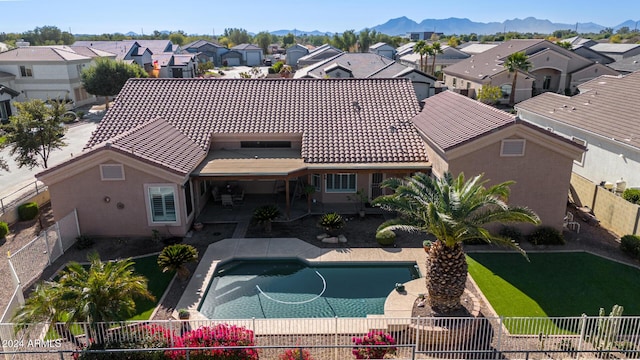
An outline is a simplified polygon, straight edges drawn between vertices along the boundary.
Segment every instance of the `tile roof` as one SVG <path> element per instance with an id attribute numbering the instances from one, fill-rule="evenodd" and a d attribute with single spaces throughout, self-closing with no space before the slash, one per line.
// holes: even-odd
<path id="1" fill-rule="evenodd" d="M 515 123 L 515 116 L 467 97 L 451 91 L 445 91 L 424 100 L 424 107 L 420 114 L 411 120 L 418 130 L 437 146 L 445 151 L 461 145 L 480 137 L 497 129 Z"/>
<path id="2" fill-rule="evenodd" d="M 626 72 L 634 72 L 640 70 L 640 55 L 637 55 L 629 57 L 610 63 L 607 66 L 617 71 Z"/>
<path id="3" fill-rule="evenodd" d="M 93 58 L 98 57 L 112 57 L 116 55 L 96 48 L 94 48 L 83 46 L 69 46 L 69 48 L 78 54 Z"/>
<path id="4" fill-rule="evenodd" d="M 629 51 L 640 47 L 640 44 L 632 44 L 610 43 L 598 43 L 590 47 L 592 49 L 599 52 L 619 54 L 622 54 Z"/>
<path id="5" fill-rule="evenodd" d="M 206 45 L 210 45 L 217 48 L 224 48 L 223 46 L 217 43 L 200 39 L 184 45 L 182 48 L 183 49 L 193 48 L 197 49 L 201 47 Z"/>
<path id="6" fill-rule="evenodd" d="M 374 53 L 341 53 L 331 58 L 317 62 L 298 71 L 295 76 L 296 78 L 304 76 L 318 78 L 325 78 L 326 72 L 334 69 L 336 65 L 351 71 L 354 78 L 365 78 L 372 74 L 377 72 L 395 62 L 387 57 L 380 56 Z"/>
<path id="7" fill-rule="evenodd" d="M 301 157 L 308 163 L 426 162 L 425 144 L 408 121 L 420 111 L 411 82 L 407 79 L 342 79 L 338 80 L 316 79 L 131 79 L 126 84 L 90 139 L 86 147 L 94 147 L 153 119 L 162 118 L 207 152 L 213 134 L 302 134 Z"/>
<path id="8" fill-rule="evenodd" d="M 443 71 L 447 74 L 463 77 L 469 79 L 478 80 L 486 78 L 505 71 L 503 64 L 505 59 L 511 54 L 524 51 L 533 46 L 546 41 L 541 39 L 519 39 L 509 41 L 501 44 L 493 48 L 456 63 L 447 67 Z"/>
<path id="9" fill-rule="evenodd" d="M 73 46 L 83 46 L 95 48 L 104 51 L 111 53 L 116 55 L 116 60 L 123 60 L 130 51 L 132 47 L 140 44 L 133 40 L 123 40 L 121 41 L 78 41 L 74 42 Z"/>
<path id="10" fill-rule="evenodd" d="M 240 44 L 235 46 L 230 49 L 235 50 L 258 50 L 262 51 L 263 50 L 259 47 L 255 45 L 251 44 L 246 44 Z"/>
<path id="11" fill-rule="evenodd" d="M 640 72 L 635 72 L 622 77 L 608 76 L 601 76 L 579 86 L 580 94 L 569 97 L 557 94 L 545 93 L 524 101 L 516 105 L 516 109 L 528 111 L 549 119 L 602 136 L 633 147 L 640 149 L 640 90 Z"/>
<path id="12" fill-rule="evenodd" d="M 28 47 L 22 47 L 0 53 L 0 61 L 6 61 L 10 62 L 21 61 L 46 62 L 62 62 L 80 60 L 90 60 L 91 57 L 76 53 L 71 47 L 65 46 L 30 46 Z"/>
<path id="13" fill-rule="evenodd" d="M 157 54 L 165 52 L 173 52 L 175 45 L 169 40 L 136 40 L 137 43 L 142 47 L 148 48 L 152 54 Z"/>

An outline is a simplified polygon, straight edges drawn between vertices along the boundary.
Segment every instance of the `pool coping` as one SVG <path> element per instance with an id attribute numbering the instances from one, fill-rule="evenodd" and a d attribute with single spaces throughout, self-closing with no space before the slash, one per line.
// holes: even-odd
<path id="1" fill-rule="evenodd" d="M 235 259 L 269 259 L 296 258 L 310 262 L 374 262 L 378 263 L 407 262 L 416 262 L 422 275 L 426 274 L 425 251 L 421 248 L 320 248 L 296 238 L 230 238 L 219 241 L 208 246 L 172 314 L 174 318 L 178 319 L 177 309 L 188 309 L 190 313 L 190 320 L 210 320 L 199 312 L 198 308 L 205 294 L 218 263 L 225 262 Z M 413 305 L 402 299 L 392 296 L 395 290 L 391 290 L 390 295 L 385 303 L 385 315 L 374 315 L 371 317 L 410 317 Z M 419 279 L 424 285 L 424 278 Z M 426 292 L 425 285 L 422 292 Z"/>

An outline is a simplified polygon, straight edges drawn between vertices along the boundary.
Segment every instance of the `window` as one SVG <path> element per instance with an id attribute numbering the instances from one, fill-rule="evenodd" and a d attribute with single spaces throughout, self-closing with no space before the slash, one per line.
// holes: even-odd
<path id="1" fill-rule="evenodd" d="M 33 71 L 32 66 L 28 65 L 26 66 L 20 66 L 20 69 L 21 77 L 33 77 Z"/>
<path id="2" fill-rule="evenodd" d="M 546 76 L 544 77 L 543 86 L 543 90 L 549 90 L 551 85 L 551 78 L 550 76 Z"/>
<path id="3" fill-rule="evenodd" d="M 149 186 L 147 187 L 150 209 L 150 217 L 152 223 L 167 222 L 177 222 L 177 213 L 175 199 L 176 187 L 169 185 L 164 186 Z"/>
<path id="4" fill-rule="evenodd" d="M 509 157 L 510 156 L 524 156 L 525 148 L 525 139 L 503 139 L 501 146 L 501 156 Z"/>
<path id="5" fill-rule="evenodd" d="M 512 88 L 511 84 L 504 84 L 506 85 L 502 85 L 501 88 L 503 98 L 507 98 L 510 96 L 512 89 Z"/>
<path id="6" fill-rule="evenodd" d="M 125 180 L 124 169 L 122 164 L 100 164 L 101 180 L 104 181 L 118 181 Z"/>
<path id="7" fill-rule="evenodd" d="M 0 101 L 0 123 L 6 123 L 9 121 L 9 117 L 12 115 L 11 110 L 10 102 L 11 101 L 8 100 L 4 101 Z"/>
<path id="8" fill-rule="evenodd" d="M 193 208 L 193 204 L 191 190 L 191 183 L 192 182 L 188 181 L 183 185 L 185 199 L 186 201 L 186 215 L 189 216 L 192 212 Z"/>
<path id="9" fill-rule="evenodd" d="M 317 193 L 321 192 L 321 179 L 320 174 L 312 174 L 311 179 L 311 185 L 314 186 L 315 190 Z"/>
<path id="10" fill-rule="evenodd" d="M 587 142 L 584 140 L 576 137 L 572 137 L 571 140 L 576 143 L 585 147 L 587 146 Z M 583 152 L 582 157 L 580 160 L 581 161 L 575 160 L 573 161 L 578 165 L 583 166 L 585 158 L 586 152 Z"/>
<path id="11" fill-rule="evenodd" d="M 337 174 L 326 174 L 326 192 L 356 192 L 356 174 L 352 173 L 341 173 Z"/>
<path id="12" fill-rule="evenodd" d="M 456 87 L 457 79 L 458 78 L 453 78 L 452 82 L 452 86 L 455 88 Z"/>

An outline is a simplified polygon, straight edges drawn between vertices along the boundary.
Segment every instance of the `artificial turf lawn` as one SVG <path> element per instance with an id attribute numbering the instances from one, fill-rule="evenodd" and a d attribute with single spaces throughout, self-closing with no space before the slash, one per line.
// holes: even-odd
<path id="1" fill-rule="evenodd" d="M 138 299 L 135 300 L 136 306 L 136 310 L 135 315 L 126 320 L 146 320 L 150 318 L 161 297 L 162 297 L 175 273 L 172 272 L 163 273 L 157 263 L 158 254 L 141 258 L 133 259 L 135 272 L 146 277 L 148 280 L 148 290 L 152 293 L 156 300 Z"/>
<path id="2" fill-rule="evenodd" d="M 469 272 L 499 316 L 512 317 L 561 317 L 587 315 L 598 315 L 599 308 L 604 308 L 608 315 L 613 305 L 618 304 L 624 306 L 624 315 L 640 315 L 640 303 L 637 298 L 640 293 L 640 269 L 625 265 L 583 252 L 568 252 L 566 253 L 535 253 L 529 254 L 530 263 L 521 254 L 511 253 L 467 253 Z"/>

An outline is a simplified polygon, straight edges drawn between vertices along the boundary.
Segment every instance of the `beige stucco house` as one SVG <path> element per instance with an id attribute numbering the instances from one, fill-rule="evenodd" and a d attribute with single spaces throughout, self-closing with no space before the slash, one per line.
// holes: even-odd
<path id="1" fill-rule="evenodd" d="M 560 228 L 565 214 L 573 161 L 582 157 L 584 147 L 538 127 L 522 121 L 510 114 L 451 91 L 445 91 L 424 101 L 424 110 L 411 121 L 425 139 L 433 176 L 441 176 L 446 172 L 457 174 L 463 171 L 468 177 L 483 173 L 486 179 L 490 180 L 489 185 L 513 180 L 509 204 L 529 207 L 539 215 L 543 224 Z"/>
<path id="2" fill-rule="evenodd" d="M 532 66 L 528 73 L 519 71 L 515 90 L 515 103 L 519 102 L 543 92 L 566 93 L 575 93 L 578 85 L 601 75 L 619 75 L 616 71 L 602 64 L 596 63 L 591 60 L 546 40 L 538 39 L 520 39 L 508 41 L 483 52 L 461 61 L 444 69 L 444 83 L 450 89 L 460 91 L 474 98 L 484 84 L 501 87 L 503 94 L 501 102 L 506 103 L 512 90 L 512 75 L 504 68 L 504 63 L 509 55 L 518 52 L 524 52 Z"/>

